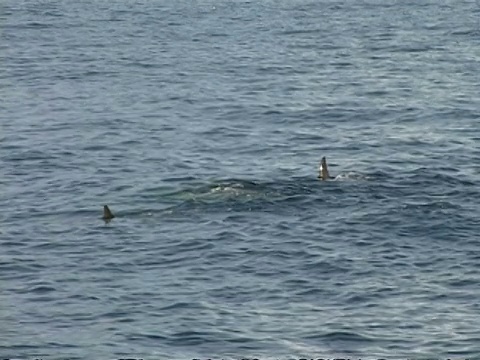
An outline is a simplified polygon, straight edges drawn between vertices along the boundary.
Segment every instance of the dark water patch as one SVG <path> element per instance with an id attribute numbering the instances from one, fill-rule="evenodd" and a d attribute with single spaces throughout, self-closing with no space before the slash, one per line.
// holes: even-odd
<path id="1" fill-rule="evenodd" d="M 144 339 L 159 341 L 159 340 L 163 341 L 167 341 L 170 339 L 166 336 L 161 335 L 157 334 L 139 333 L 138 334 L 134 334 L 126 336 L 126 340 L 131 341 L 140 340 L 138 339 L 146 338 Z"/>
<path id="2" fill-rule="evenodd" d="M 23 293 L 36 294 L 40 295 L 49 293 L 54 292 L 58 291 L 57 290 L 56 288 L 50 285 L 44 284 L 35 284 L 37 285 L 32 285 L 22 289 L 17 289 L 18 293 Z"/>
<path id="3" fill-rule="evenodd" d="M 184 331 L 175 333 L 170 335 L 167 341 L 173 345 L 178 346 L 195 346 L 204 345 L 209 343 L 224 342 L 225 333 L 206 331 L 193 331 Z"/>
<path id="4" fill-rule="evenodd" d="M 361 344 L 371 342 L 374 340 L 366 336 L 362 336 L 361 334 L 352 332 L 340 331 L 332 332 L 322 334 L 318 334 L 306 336 L 307 339 L 312 340 L 317 340 L 324 341 L 332 345 L 337 344 L 337 346 L 341 344 L 354 343 L 359 343 Z"/>
<path id="5" fill-rule="evenodd" d="M 478 282 L 474 279 L 464 279 L 460 280 L 452 280 L 449 284 L 449 286 L 456 288 L 461 288 L 470 289 L 478 284 Z"/>
<path id="6" fill-rule="evenodd" d="M 306 287 L 308 288 L 296 289 L 295 291 L 295 295 L 303 299 L 316 298 L 320 298 L 325 296 L 326 295 L 331 295 L 331 291 L 327 289 L 321 289 L 313 287 Z"/>
<path id="7" fill-rule="evenodd" d="M 12 30 L 27 30 L 31 29 L 34 30 L 38 29 L 39 30 L 46 29 L 57 28 L 61 29 L 62 27 L 60 24 L 46 23 L 34 21 L 30 21 L 22 24 L 11 25 L 11 23 L 8 27 Z"/>

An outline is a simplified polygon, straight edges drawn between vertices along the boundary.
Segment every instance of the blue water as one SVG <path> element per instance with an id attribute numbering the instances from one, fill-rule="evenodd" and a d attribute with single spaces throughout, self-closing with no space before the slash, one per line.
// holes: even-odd
<path id="1" fill-rule="evenodd" d="M 0 358 L 109 359 L 128 357 L 149 359 L 350 357 L 367 358 L 480 358 L 480 189 L 480 97 L 480 5 L 474 1 L 335 1 L 331 0 L 181 1 L 49 1 L 3 0 L 0 13 Z M 322 182 L 317 179 L 320 157 L 327 156 L 333 181 Z M 107 225 L 101 220 L 103 204 L 108 204 L 117 217 Z"/>

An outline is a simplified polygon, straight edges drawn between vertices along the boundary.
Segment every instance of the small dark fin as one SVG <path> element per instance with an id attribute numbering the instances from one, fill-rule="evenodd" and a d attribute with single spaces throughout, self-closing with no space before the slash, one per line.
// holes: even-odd
<path id="1" fill-rule="evenodd" d="M 103 214 L 103 215 L 102 219 L 106 221 L 107 222 L 114 218 L 115 217 L 112 213 L 107 205 L 104 205 Z"/>
<path id="2" fill-rule="evenodd" d="M 329 173 L 327 164 L 326 159 L 326 157 L 322 157 L 320 165 L 318 178 L 322 180 L 327 180 L 331 178 L 330 174 Z"/>

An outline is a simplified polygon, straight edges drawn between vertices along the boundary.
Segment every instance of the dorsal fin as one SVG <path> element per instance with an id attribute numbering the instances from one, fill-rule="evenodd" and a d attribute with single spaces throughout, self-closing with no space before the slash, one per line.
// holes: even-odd
<path id="1" fill-rule="evenodd" d="M 107 205 L 104 205 L 103 214 L 102 220 L 109 221 L 115 217 Z"/>
<path id="2" fill-rule="evenodd" d="M 326 157 L 322 157 L 320 165 L 319 173 L 318 178 L 320 178 L 322 180 L 327 180 L 331 178 L 329 173 L 327 164 L 326 159 Z"/>

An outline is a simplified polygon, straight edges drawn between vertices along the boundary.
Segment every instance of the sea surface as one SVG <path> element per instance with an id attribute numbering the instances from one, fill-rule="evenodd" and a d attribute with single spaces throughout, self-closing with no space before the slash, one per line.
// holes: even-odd
<path id="1" fill-rule="evenodd" d="M 0 5 L 0 358 L 5 359 L 262 359 L 336 358 L 375 359 L 480 359 L 480 6 L 479 1 L 281 0 L 236 1 L 232 0 L 81 0 L 3 0 Z M 332 181 L 317 180 L 320 157 L 327 156 Z M 102 210 L 106 203 L 116 216 L 109 224 L 102 221 Z"/>

